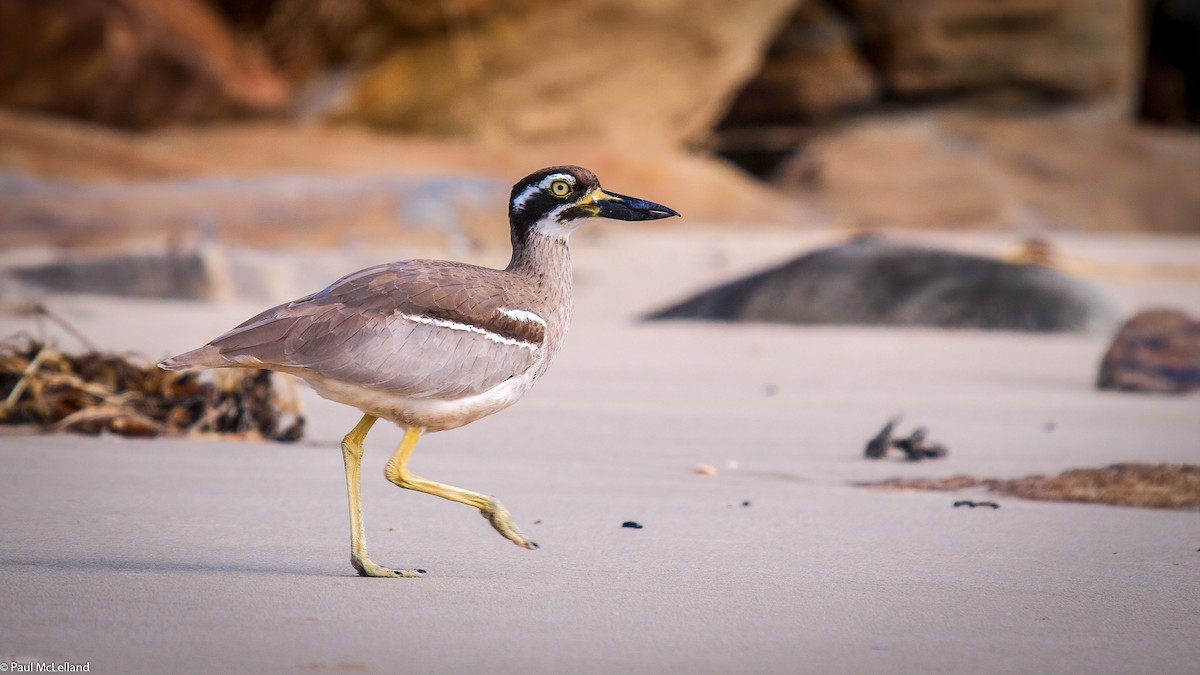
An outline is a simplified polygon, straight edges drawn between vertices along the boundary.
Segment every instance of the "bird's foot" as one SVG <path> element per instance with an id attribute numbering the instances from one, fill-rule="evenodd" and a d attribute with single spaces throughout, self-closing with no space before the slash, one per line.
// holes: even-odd
<path id="1" fill-rule="evenodd" d="M 368 577 L 387 578 L 395 578 L 399 577 L 408 578 L 414 578 L 423 576 L 426 570 L 420 569 L 396 569 L 384 567 L 375 563 L 368 558 L 360 558 L 352 556 L 352 564 L 360 576 Z"/>
<path id="2" fill-rule="evenodd" d="M 519 546 L 528 549 L 537 549 L 539 545 L 523 534 L 516 525 L 509 511 L 495 498 L 491 498 L 486 507 L 481 509 L 481 513 L 502 536 Z"/>

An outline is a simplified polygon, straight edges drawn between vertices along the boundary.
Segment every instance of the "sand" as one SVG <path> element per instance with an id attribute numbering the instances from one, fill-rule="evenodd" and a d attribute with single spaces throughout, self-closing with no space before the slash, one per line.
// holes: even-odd
<path id="1" fill-rule="evenodd" d="M 1091 386 L 1107 334 L 1046 336 L 937 330 L 639 323 L 630 318 L 728 275 L 778 261 L 836 236 L 823 231 L 603 228 L 574 242 L 579 283 L 577 320 L 556 365 L 522 403 L 494 417 L 422 440 L 410 466 L 421 475 L 499 496 L 542 549 L 526 552 L 501 539 L 469 508 L 390 486 L 380 474 L 400 431 L 384 424 L 368 437 L 363 489 L 368 540 L 377 563 L 428 569 L 422 580 L 361 580 L 351 570 L 339 439 L 358 415 L 305 392 L 311 431 L 303 444 L 0 435 L 0 660 L 89 663 L 92 673 L 359 671 L 433 673 L 849 673 L 894 672 L 1195 673 L 1200 659 L 1200 513 L 1028 501 L 989 494 L 1000 509 L 953 509 L 953 500 L 985 495 L 854 488 L 853 482 L 957 474 L 1004 478 L 1126 461 L 1200 463 L 1200 399 L 1096 392 Z M 1059 238 L 1065 253 L 1126 312 L 1153 303 L 1200 311 L 1200 281 L 1189 275 L 1200 241 L 1078 235 Z M 155 357 L 196 345 L 261 308 L 261 302 L 207 305 L 62 296 L 49 299 L 103 346 L 140 349 Z M 902 434 L 921 424 L 952 453 L 938 462 L 864 461 L 862 446 L 891 415 L 900 412 Z M 994 252 L 1014 242 L 1010 235 L 923 235 L 949 245 Z M 715 466 L 715 476 L 693 473 L 697 464 Z"/>

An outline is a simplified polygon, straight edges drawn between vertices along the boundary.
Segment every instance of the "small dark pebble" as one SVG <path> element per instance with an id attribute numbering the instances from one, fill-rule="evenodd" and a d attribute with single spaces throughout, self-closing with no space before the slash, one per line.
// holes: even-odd
<path id="1" fill-rule="evenodd" d="M 751 506 L 751 502 L 748 500 L 744 500 L 741 504 L 742 507 L 747 507 Z"/>
<path id="2" fill-rule="evenodd" d="M 533 521 L 534 526 L 542 523 L 542 520 L 538 520 Z"/>
<path id="3" fill-rule="evenodd" d="M 419 568 L 415 571 L 421 574 L 425 574 L 427 573 L 425 569 L 423 569 Z"/>
<path id="4" fill-rule="evenodd" d="M 622 528 L 638 529 L 642 529 L 643 525 L 635 521 L 626 521 L 622 523 Z"/>
<path id="5" fill-rule="evenodd" d="M 991 501 L 985 501 L 977 502 L 970 500 L 961 500 L 953 502 L 953 507 L 967 506 L 971 508 L 980 507 L 989 507 L 993 509 L 997 509 L 1000 508 L 999 504 Z"/>

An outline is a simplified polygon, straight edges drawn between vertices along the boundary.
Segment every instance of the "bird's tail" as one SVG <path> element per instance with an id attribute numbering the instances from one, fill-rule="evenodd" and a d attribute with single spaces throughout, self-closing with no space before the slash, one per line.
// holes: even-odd
<path id="1" fill-rule="evenodd" d="M 234 365 L 230 360 L 220 354 L 219 349 L 212 345 L 208 345 L 170 358 L 158 364 L 159 368 L 171 371 L 184 371 L 223 367 Z"/>

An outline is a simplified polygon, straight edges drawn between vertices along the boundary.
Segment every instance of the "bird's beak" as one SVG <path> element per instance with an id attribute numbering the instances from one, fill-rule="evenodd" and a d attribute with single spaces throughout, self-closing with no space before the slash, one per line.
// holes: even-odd
<path id="1" fill-rule="evenodd" d="M 600 188 L 595 188 L 576 205 L 593 217 L 603 217 L 620 220 L 629 221 L 653 220 L 681 215 L 672 209 L 657 203 L 605 191 Z"/>

